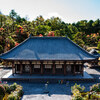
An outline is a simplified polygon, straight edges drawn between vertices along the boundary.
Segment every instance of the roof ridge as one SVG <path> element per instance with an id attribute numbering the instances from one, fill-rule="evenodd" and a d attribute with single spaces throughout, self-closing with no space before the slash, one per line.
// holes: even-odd
<path id="1" fill-rule="evenodd" d="M 65 38 L 67 37 L 63 37 L 53 36 L 55 37 L 51 36 L 45 36 L 41 37 L 37 36 L 32 36 L 29 38 Z"/>

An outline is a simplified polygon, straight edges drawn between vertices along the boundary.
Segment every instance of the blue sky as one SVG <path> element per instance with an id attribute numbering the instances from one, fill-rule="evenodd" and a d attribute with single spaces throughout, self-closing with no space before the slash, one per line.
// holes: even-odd
<path id="1" fill-rule="evenodd" d="M 28 16 L 29 20 L 34 20 L 37 16 L 41 15 L 46 19 L 52 17 L 52 16 L 59 17 L 64 21 L 68 23 L 70 23 L 77 22 L 77 21 L 86 19 L 87 20 L 91 20 L 89 19 L 95 20 L 99 18 L 100 18 L 100 0 L 0 0 L 0 10 L 3 14 L 8 15 L 11 10 L 12 9 L 13 9 L 22 17 Z"/>

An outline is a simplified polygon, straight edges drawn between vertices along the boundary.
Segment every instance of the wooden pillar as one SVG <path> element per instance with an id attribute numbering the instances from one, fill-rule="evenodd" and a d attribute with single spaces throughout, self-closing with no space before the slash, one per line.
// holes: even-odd
<path id="1" fill-rule="evenodd" d="M 22 74 L 23 70 L 22 62 L 20 62 L 20 74 Z"/>
<path id="2" fill-rule="evenodd" d="M 83 77 L 84 75 L 84 69 L 83 62 L 81 68 L 82 68 L 81 71 L 82 69 L 81 73 Z"/>
<path id="3" fill-rule="evenodd" d="M 15 75 L 16 73 L 16 64 L 15 66 Z"/>
<path id="4" fill-rule="evenodd" d="M 32 72 L 34 75 L 34 65 L 32 65 Z"/>
<path id="5" fill-rule="evenodd" d="M 43 75 L 43 62 L 41 62 L 41 75 Z"/>
<path id="6" fill-rule="evenodd" d="M 95 60 L 94 62 L 94 68 L 95 66 Z"/>
<path id="7" fill-rule="evenodd" d="M 76 70 L 76 63 L 74 63 L 73 70 L 73 75 L 76 75 L 76 72 L 75 74 Z"/>
<path id="8" fill-rule="evenodd" d="M 14 77 L 14 62 L 12 62 L 12 74 Z"/>
<path id="9" fill-rule="evenodd" d="M 55 62 L 53 62 L 52 70 L 53 68 L 52 73 L 54 76 L 56 72 L 55 66 Z"/>
<path id="10" fill-rule="evenodd" d="M 32 75 L 32 62 L 30 62 L 30 75 Z"/>
<path id="11" fill-rule="evenodd" d="M 97 59 L 96 65 L 98 66 L 99 64 L 99 60 Z"/>
<path id="12" fill-rule="evenodd" d="M 64 64 L 64 75 L 66 75 L 66 61 Z"/>
<path id="13" fill-rule="evenodd" d="M 94 67 L 94 62 L 92 62 L 92 66 L 90 67 Z"/>

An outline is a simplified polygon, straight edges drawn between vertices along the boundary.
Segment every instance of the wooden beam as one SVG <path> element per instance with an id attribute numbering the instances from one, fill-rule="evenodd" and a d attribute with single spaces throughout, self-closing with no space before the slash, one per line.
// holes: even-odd
<path id="1" fill-rule="evenodd" d="M 41 68 L 40 66 L 41 70 L 41 75 L 43 75 L 43 62 L 41 62 Z"/>

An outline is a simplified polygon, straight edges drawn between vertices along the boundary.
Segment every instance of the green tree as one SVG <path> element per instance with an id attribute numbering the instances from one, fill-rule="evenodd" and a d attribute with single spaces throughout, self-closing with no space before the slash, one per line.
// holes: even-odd
<path id="1" fill-rule="evenodd" d="M 74 26 L 70 24 L 68 26 L 68 37 L 69 35 L 70 39 L 74 39 L 74 35 L 78 32 L 78 29 Z"/>
<path id="2" fill-rule="evenodd" d="M 44 19 L 41 15 L 37 17 L 35 21 L 36 25 L 44 25 Z"/>
<path id="3" fill-rule="evenodd" d="M 100 30 L 100 20 L 98 19 L 95 21 L 94 22 L 92 25 L 95 31 L 95 33 L 99 32 Z"/>
<path id="4" fill-rule="evenodd" d="M 0 53 L 3 53 L 3 48 L 1 44 L 0 47 Z"/>
<path id="5" fill-rule="evenodd" d="M 17 12 L 16 14 L 15 10 L 11 10 L 10 14 L 8 15 L 12 18 L 13 22 L 12 27 L 12 31 L 14 31 L 14 22 L 17 16 Z"/>
<path id="6" fill-rule="evenodd" d="M 97 47 L 99 51 L 100 54 L 100 42 L 99 40 Z"/>
<path id="7" fill-rule="evenodd" d="M 52 30 L 51 29 L 49 26 L 45 25 L 39 25 L 35 27 L 35 30 L 37 35 L 42 34 L 43 36 L 48 34 L 45 33 L 47 33 Z"/>
<path id="8" fill-rule="evenodd" d="M 77 32 L 74 37 L 74 40 L 73 41 L 77 44 L 82 47 L 84 47 L 85 43 L 84 41 L 85 37 L 83 33 L 81 32 Z"/>

